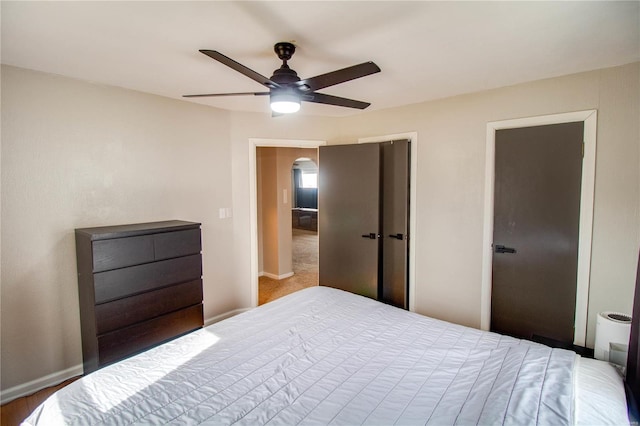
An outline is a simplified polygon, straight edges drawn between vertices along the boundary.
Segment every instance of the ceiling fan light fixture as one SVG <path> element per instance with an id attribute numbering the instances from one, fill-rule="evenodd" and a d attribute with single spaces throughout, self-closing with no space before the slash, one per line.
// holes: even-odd
<path id="1" fill-rule="evenodd" d="M 270 98 L 270 102 L 271 110 L 276 113 L 287 114 L 294 113 L 300 110 L 301 102 L 298 96 L 292 94 L 288 94 L 272 94 Z"/>

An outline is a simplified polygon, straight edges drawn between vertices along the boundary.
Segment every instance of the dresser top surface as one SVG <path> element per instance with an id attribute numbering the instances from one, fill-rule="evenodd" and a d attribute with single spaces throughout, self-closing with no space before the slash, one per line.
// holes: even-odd
<path id="1" fill-rule="evenodd" d="M 167 232 L 199 228 L 201 223 L 176 220 L 165 221 L 144 223 L 85 228 L 79 228 L 75 230 L 76 234 L 84 235 L 92 240 L 98 240 L 136 236 L 152 234 L 162 232 Z"/>

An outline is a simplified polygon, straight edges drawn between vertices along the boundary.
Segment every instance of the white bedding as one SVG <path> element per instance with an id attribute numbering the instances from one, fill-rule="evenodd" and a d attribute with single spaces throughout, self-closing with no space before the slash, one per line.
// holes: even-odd
<path id="1" fill-rule="evenodd" d="M 602 425 L 609 424 L 618 425 L 629 424 L 625 391 L 621 381 L 620 372 L 610 364 L 598 360 L 578 357 L 574 378 L 576 393 L 576 421 L 578 425 Z"/>
<path id="2" fill-rule="evenodd" d="M 304 290 L 198 331 L 88 375 L 57 392 L 24 421 L 26 425 L 171 424 L 315 425 L 396 424 L 628 424 L 622 381 L 606 363 L 582 359 L 570 352 L 424 317 L 326 286 Z"/>

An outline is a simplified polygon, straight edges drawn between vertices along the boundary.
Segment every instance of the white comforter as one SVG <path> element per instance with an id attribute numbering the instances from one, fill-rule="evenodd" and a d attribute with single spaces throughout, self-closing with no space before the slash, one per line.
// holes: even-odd
<path id="1" fill-rule="evenodd" d="M 411 313 L 342 291 L 324 287 L 317 287 L 302 291 L 198 331 L 89 375 L 54 394 L 25 421 L 26 425 L 166 424 L 178 424 L 309 425 L 332 424 L 342 425 L 479 424 L 537 424 L 558 425 L 574 423 L 573 382 L 574 353 L 432 319 Z"/>

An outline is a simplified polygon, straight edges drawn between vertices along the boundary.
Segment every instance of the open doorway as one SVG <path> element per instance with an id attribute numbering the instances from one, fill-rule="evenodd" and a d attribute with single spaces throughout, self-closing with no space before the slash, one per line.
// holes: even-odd
<path id="1" fill-rule="evenodd" d="M 318 284 L 317 203 L 317 149 L 286 147 L 256 147 L 256 189 L 258 256 L 259 271 L 258 284 L 258 304 L 263 304 L 295 291 Z"/>

